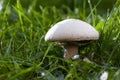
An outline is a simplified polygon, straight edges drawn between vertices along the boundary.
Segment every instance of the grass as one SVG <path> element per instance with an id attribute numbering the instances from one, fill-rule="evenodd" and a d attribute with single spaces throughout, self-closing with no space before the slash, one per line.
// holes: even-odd
<path id="1" fill-rule="evenodd" d="M 120 72 L 120 58 L 119 60 L 120 52 L 120 9 L 119 0 L 114 5 L 113 9 L 107 12 L 108 13 L 99 14 L 97 11 L 97 6 L 93 6 L 89 1 L 90 11 L 86 11 L 86 5 L 84 1 L 83 9 L 78 7 L 77 8 L 76 1 L 74 0 L 74 9 L 72 10 L 67 6 L 65 5 L 61 7 L 63 8 L 58 8 L 54 6 L 50 7 L 45 7 L 41 6 L 40 5 L 38 10 L 35 9 L 36 1 L 35 3 L 36 0 L 26 9 L 22 6 L 19 0 L 13 5 L 11 5 L 10 0 L 4 5 L 4 6 L 1 12 L 0 10 L 0 80 L 64 80 L 99 80 L 99 78 L 104 71 L 108 71 L 109 77 L 108 75 L 108 80 L 119 80 Z M 49 28 L 57 22 L 67 18 L 77 18 L 85 21 L 91 24 L 92 25 L 99 31 L 100 35 L 100 39 L 96 41 L 94 41 L 87 45 L 79 48 L 79 53 L 81 56 L 81 61 L 64 60 L 63 57 L 62 50 L 63 48 L 55 45 L 55 43 L 50 42 L 46 42 L 44 41 L 44 37 Z M 89 58 L 95 64 L 92 64 L 82 60 L 82 59 L 86 57 Z"/>

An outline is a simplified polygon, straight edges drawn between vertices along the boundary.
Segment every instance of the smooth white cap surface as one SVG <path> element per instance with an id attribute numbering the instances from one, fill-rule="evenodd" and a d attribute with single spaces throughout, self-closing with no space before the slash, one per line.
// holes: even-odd
<path id="1" fill-rule="evenodd" d="M 49 30 L 45 36 L 45 40 L 48 41 L 76 41 L 91 40 L 95 40 L 99 38 L 99 33 L 89 24 L 83 21 L 76 19 L 67 19 L 62 21 L 61 21 L 56 24 Z"/>

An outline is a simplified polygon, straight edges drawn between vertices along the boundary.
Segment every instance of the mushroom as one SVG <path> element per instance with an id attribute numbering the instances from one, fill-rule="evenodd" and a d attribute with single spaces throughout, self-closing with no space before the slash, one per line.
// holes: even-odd
<path id="1" fill-rule="evenodd" d="M 69 58 L 75 59 L 79 57 L 78 51 L 78 47 L 82 45 L 84 45 L 90 41 L 92 40 L 96 40 L 99 39 L 99 33 L 89 24 L 83 21 L 76 19 L 66 19 L 57 23 L 46 33 L 45 37 L 45 41 L 54 41 L 58 42 L 62 45 L 63 45 L 65 49 L 64 50 L 64 58 L 67 59 L 71 59 Z"/>

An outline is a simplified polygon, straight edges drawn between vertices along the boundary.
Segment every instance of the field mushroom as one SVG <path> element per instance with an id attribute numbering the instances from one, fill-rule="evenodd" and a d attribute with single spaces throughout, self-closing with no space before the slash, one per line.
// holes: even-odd
<path id="1" fill-rule="evenodd" d="M 79 57 L 78 51 L 78 47 L 82 45 L 84 45 L 90 41 L 92 40 L 96 40 L 99 39 L 99 33 L 89 24 L 83 21 L 76 19 L 66 19 L 57 23 L 52 27 L 51 28 L 46 34 L 45 37 L 45 41 L 54 41 L 58 42 L 62 45 L 63 45 L 65 49 L 64 52 L 64 58 L 67 59 L 71 59 L 69 58 L 75 59 Z"/>

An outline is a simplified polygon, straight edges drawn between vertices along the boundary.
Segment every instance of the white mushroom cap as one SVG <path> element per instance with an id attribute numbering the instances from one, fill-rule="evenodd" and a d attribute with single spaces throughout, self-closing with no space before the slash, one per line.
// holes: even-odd
<path id="1" fill-rule="evenodd" d="M 76 19 L 67 19 L 62 21 L 61 21 L 54 25 L 47 33 L 45 37 L 45 40 L 48 41 L 76 41 L 91 40 L 95 40 L 99 38 L 99 33 L 89 24 L 83 21 Z"/>

